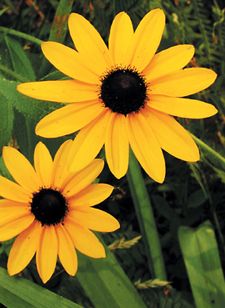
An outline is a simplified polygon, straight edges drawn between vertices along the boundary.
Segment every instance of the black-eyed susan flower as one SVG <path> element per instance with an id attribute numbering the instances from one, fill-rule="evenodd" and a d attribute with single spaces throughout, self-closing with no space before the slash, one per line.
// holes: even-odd
<path id="1" fill-rule="evenodd" d="M 199 150 L 187 131 L 172 116 L 191 118 L 204 118 L 214 115 L 217 111 L 213 105 L 196 100 L 182 97 L 193 94 L 208 87 L 214 82 L 216 75 L 212 70 L 204 68 L 184 68 L 194 55 L 194 46 L 185 44 L 174 46 L 155 54 L 160 42 L 165 24 L 165 16 L 162 10 L 156 9 L 146 14 L 134 32 L 129 15 L 123 12 L 119 13 L 114 19 L 110 31 L 108 48 L 94 27 L 81 15 L 74 13 L 69 16 L 69 30 L 76 49 L 70 48 L 55 42 L 46 42 L 42 44 L 42 49 L 45 56 L 55 67 L 72 79 L 68 80 L 35 82 L 18 85 L 18 91 L 24 94 L 38 99 L 69 104 L 45 116 L 36 126 L 36 133 L 41 136 L 51 138 L 65 135 L 80 130 L 74 144 L 76 151 L 73 159 L 75 163 L 82 158 L 83 162 L 92 160 L 98 153 L 104 144 L 106 157 L 110 170 L 118 178 L 124 176 L 128 167 L 129 145 L 142 166 L 151 178 L 159 182 L 163 182 L 165 175 L 165 163 L 162 149 L 182 160 L 193 162 L 199 160 Z"/>
<path id="2" fill-rule="evenodd" d="M 36 260 L 37 270 L 43 282 L 47 282 L 54 272 L 58 256 L 62 265 L 68 274 L 75 275 L 77 268 L 77 257 L 76 250 L 93 258 L 105 258 L 105 251 L 103 246 L 91 230 L 106 232 L 114 231 L 120 227 L 118 221 L 108 213 L 92 207 L 106 199 L 112 193 L 113 187 L 106 184 L 91 184 L 100 173 L 104 164 L 103 160 L 96 159 L 81 170 L 78 163 L 76 172 L 68 172 L 68 154 L 72 141 L 70 140 L 62 144 L 53 160 L 48 150 L 43 143 L 38 143 L 35 149 L 34 158 L 34 169 L 26 158 L 17 150 L 11 147 L 3 147 L 3 154 L 4 163 L 17 183 L 0 176 L 0 194 L 4 199 L 0 200 L 0 241 L 5 241 L 17 236 L 11 249 L 8 260 L 8 271 L 10 275 L 17 274 L 25 268 L 36 253 Z"/>

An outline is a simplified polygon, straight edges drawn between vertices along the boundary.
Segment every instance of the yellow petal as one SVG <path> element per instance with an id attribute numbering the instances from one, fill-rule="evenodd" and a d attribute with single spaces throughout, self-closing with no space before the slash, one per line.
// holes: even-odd
<path id="1" fill-rule="evenodd" d="M 118 179 L 125 175 L 127 171 L 128 167 L 129 151 L 129 147 L 126 122 L 127 120 L 125 116 L 120 114 L 112 113 L 111 116 L 106 134 L 105 149 L 107 162 L 109 167 L 111 171 Z"/>
<path id="2" fill-rule="evenodd" d="M 68 23 L 70 34 L 74 43 L 74 44 L 80 55 L 83 59 L 84 63 L 87 61 L 91 67 L 93 71 L 94 71 L 100 76 L 103 72 L 107 70 L 107 66 L 112 66 L 112 60 L 110 56 L 109 52 L 103 40 L 100 35 L 97 31 L 90 23 L 90 22 L 80 15 L 75 13 L 71 13 L 69 17 Z"/>
<path id="3" fill-rule="evenodd" d="M 33 257 L 37 249 L 41 232 L 41 224 L 37 222 L 33 222 L 29 227 L 18 236 L 14 242 L 10 251 L 7 265 L 8 269 L 9 275 L 14 275 L 22 271 L 29 263 Z"/>
<path id="4" fill-rule="evenodd" d="M 74 132 L 80 129 L 89 123 L 97 117 L 103 109 L 100 103 L 96 102 L 77 103 L 66 106 L 58 109 L 52 112 L 40 120 L 36 127 L 36 134 L 46 138 L 52 138 L 66 135 Z"/>
<path id="5" fill-rule="evenodd" d="M 188 69 L 181 70 L 160 78 L 151 82 L 150 87 L 150 94 L 157 94 L 180 97 L 190 95 L 196 93 L 205 89 L 209 87 L 215 80 L 217 76 L 215 72 L 209 69 L 203 68 L 186 68 Z"/>
<path id="6" fill-rule="evenodd" d="M 162 112 L 176 116 L 187 118 L 195 119 L 206 118 L 211 116 L 217 113 L 217 109 L 212 105 L 198 100 L 172 97 L 156 95 L 152 95 L 151 97 L 148 105 L 152 108 Z"/>
<path id="7" fill-rule="evenodd" d="M 72 196 L 79 192 L 93 182 L 101 172 L 104 166 L 104 161 L 100 159 L 95 159 L 86 167 L 78 172 L 66 183 L 64 189 L 63 187 L 63 192 L 67 197 L 67 198 Z"/>
<path id="8" fill-rule="evenodd" d="M 83 83 L 78 81 L 72 80 L 57 80 L 55 81 L 44 81 L 23 83 L 18 85 L 17 88 L 18 92 L 36 99 L 49 101 L 61 103 L 70 103 L 88 101 L 92 100 L 97 99 L 98 95 L 96 88 L 96 86 Z"/>
<path id="9" fill-rule="evenodd" d="M 80 251 L 82 253 L 90 257 L 95 258 L 103 258 L 106 256 L 104 247 L 98 239 L 94 234 L 94 233 L 90 231 L 86 228 L 79 225 L 75 223 L 71 220 L 67 219 L 65 223 L 65 227 L 70 235 L 72 239 L 76 249 Z"/>
<path id="10" fill-rule="evenodd" d="M 6 166 L 9 171 L 15 180 L 20 185 L 29 192 L 33 192 L 37 191 L 41 184 L 32 166 L 28 160 L 17 150 L 12 147 L 6 146 L 4 147 L 3 148 L 3 159 Z"/>
<path id="11" fill-rule="evenodd" d="M 41 180 L 42 184 L 42 186 L 48 187 L 51 185 L 52 169 L 52 158 L 50 153 L 46 146 L 41 142 L 40 142 L 36 145 L 34 155 L 34 164 L 37 174 Z"/>
<path id="12" fill-rule="evenodd" d="M 106 184 L 91 184 L 91 185 L 84 189 L 80 192 L 69 199 L 69 206 L 73 208 L 75 208 L 78 206 L 92 206 L 98 204 L 108 198 L 111 194 L 114 188 L 113 186 Z"/>
<path id="13" fill-rule="evenodd" d="M 199 152 L 198 148 L 188 132 L 172 117 L 168 115 L 149 109 L 149 111 L 146 115 L 149 122 L 156 136 L 161 147 L 166 151 L 172 155 L 180 159 L 187 161 L 194 162 L 199 160 Z"/>
<path id="14" fill-rule="evenodd" d="M 195 50 L 193 45 L 183 44 L 184 45 L 179 45 L 171 47 L 158 53 L 154 56 L 152 60 L 143 73 L 145 76 L 146 80 L 151 82 L 153 80 L 171 73 L 181 69 L 189 63 L 193 56 Z"/>
<path id="15" fill-rule="evenodd" d="M 136 67 L 139 72 L 143 71 L 149 63 L 154 55 L 160 43 L 164 28 L 165 24 L 165 15 L 161 9 L 155 9 L 147 13 L 141 21 L 136 30 L 134 34 L 132 42 L 129 48 L 129 51 L 126 58 L 128 59 L 130 65 Z"/>
<path id="16" fill-rule="evenodd" d="M 124 12 L 119 12 L 115 17 L 111 26 L 109 38 L 109 51 L 115 64 L 119 65 L 123 65 L 126 64 L 125 58 L 127 51 L 129 45 L 133 37 L 133 26 L 130 17 Z"/>
<path id="17" fill-rule="evenodd" d="M 58 242 L 57 237 L 54 226 L 46 226 L 42 228 L 42 234 L 41 234 L 39 243 L 36 255 L 36 258 L 37 270 L 41 279 L 42 279 L 43 283 L 46 283 L 51 277 L 55 269 L 56 265 L 58 249 Z"/>
<path id="18" fill-rule="evenodd" d="M 90 65 L 88 61 L 84 62 L 81 58 L 79 54 L 73 49 L 56 42 L 49 42 L 51 41 L 42 43 L 41 47 L 43 52 L 45 56 L 58 70 L 62 72 L 66 75 L 72 78 L 88 83 L 95 84 L 99 84 L 100 80 L 98 76 L 94 71 L 92 72 L 89 68 Z"/>
<path id="19" fill-rule="evenodd" d="M 71 163 L 70 167 L 73 172 L 77 171 L 83 168 L 89 164 L 97 155 L 102 147 L 105 141 L 105 134 L 108 123 L 110 112 L 104 110 L 98 117 L 89 124 L 80 130 L 76 137 L 72 146 L 71 145 L 70 159 L 69 159 Z"/>
<path id="20" fill-rule="evenodd" d="M 68 160 L 70 149 L 72 144 L 72 140 L 68 140 L 61 144 L 61 145 L 57 151 L 55 156 L 54 158 L 52 176 L 52 185 L 60 189 L 65 179 L 69 177 L 70 174 L 72 174 L 70 170 L 68 168 L 69 163 L 70 165 L 70 161 Z"/>
<path id="21" fill-rule="evenodd" d="M 1 199 L 3 200 L 0 200 L 0 225 L 4 225 L 18 218 L 29 215 L 30 214 L 30 210 L 28 204 L 24 203 L 15 202 L 10 200 L 5 199 Z"/>
<path id="22" fill-rule="evenodd" d="M 5 241 L 10 239 L 14 237 L 26 229 L 31 225 L 34 220 L 34 216 L 30 214 L 27 215 L 22 217 L 18 217 L 18 218 L 3 225 L 0 225 L 0 241 Z"/>
<path id="23" fill-rule="evenodd" d="M 83 207 L 78 207 L 75 209 L 69 212 L 69 218 L 74 221 L 74 222 L 87 228 L 95 231 L 106 232 L 111 232 L 117 230 L 120 226 L 119 222 L 111 215 L 105 212 L 95 208 L 82 206 Z"/>
<path id="24" fill-rule="evenodd" d="M 58 225 L 56 226 L 56 230 L 58 241 L 58 253 L 60 261 L 62 265 L 68 274 L 73 276 L 76 274 L 78 265 L 77 256 L 74 246 L 73 242 L 68 233 L 62 225 Z"/>
<path id="25" fill-rule="evenodd" d="M 128 116 L 128 131 L 130 144 L 133 151 L 137 159 L 147 174 L 156 181 L 160 183 L 164 182 L 165 174 L 165 162 L 163 154 L 161 150 L 158 142 L 149 124 L 141 112 L 137 114 L 132 114 Z M 146 113 L 146 107 L 144 111 Z"/>
<path id="26" fill-rule="evenodd" d="M 0 177 L 0 196 L 14 201 L 22 202 L 26 202 L 26 203 L 30 201 L 31 196 L 24 188 L 13 182 L 1 176 Z"/>

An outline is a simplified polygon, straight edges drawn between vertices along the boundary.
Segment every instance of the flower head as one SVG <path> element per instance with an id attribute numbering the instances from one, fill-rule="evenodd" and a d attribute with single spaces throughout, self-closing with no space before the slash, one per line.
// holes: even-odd
<path id="1" fill-rule="evenodd" d="M 44 283 L 48 281 L 54 272 L 58 256 L 61 263 L 68 274 L 75 275 L 77 268 L 77 259 L 76 250 L 94 258 L 105 258 L 105 251 L 103 246 L 91 230 L 106 232 L 114 231 L 120 227 L 118 221 L 108 213 L 92 207 L 106 199 L 112 193 L 113 187 L 107 184 L 92 184 L 103 168 L 104 162 L 98 158 L 94 160 L 81 170 L 78 163 L 75 172 L 68 171 L 69 162 L 68 157 L 72 143 L 70 139 L 61 145 L 53 160 L 46 146 L 41 142 L 36 145 L 34 156 L 34 168 L 24 156 L 17 150 L 11 147 L 3 147 L 3 159 L 7 168 L 17 183 L 0 176 L 0 194 L 4 199 L 0 200 L 0 241 L 5 241 L 17 236 L 10 251 L 8 262 L 8 270 L 10 275 L 17 274 L 25 268 L 36 253 L 36 261 L 38 273 Z"/>
<path id="2" fill-rule="evenodd" d="M 148 175 L 158 182 L 163 182 L 165 175 L 165 163 L 162 149 L 182 160 L 193 162 L 199 160 L 199 150 L 187 131 L 172 116 L 191 118 L 204 118 L 214 115 L 217 111 L 214 106 L 198 100 L 182 98 L 208 88 L 214 81 L 217 75 L 212 70 L 204 68 L 184 68 L 194 55 L 194 46 L 185 44 L 174 46 L 160 52 L 156 53 L 162 36 L 165 24 L 165 16 L 162 10 L 156 9 L 146 14 L 134 32 L 129 15 L 123 12 L 119 13 L 114 19 L 110 31 L 108 48 L 96 30 L 85 18 L 78 14 L 72 13 L 69 18 L 69 30 L 76 49 L 70 48 L 55 42 L 46 42 L 42 44 L 42 49 L 45 56 L 55 67 L 72 79 L 66 80 L 25 83 L 18 86 L 18 91 L 34 98 L 68 104 L 51 113 L 42 119 L 36 126 L 36 133 L 41 136 L 51 138 L 65 135 L 80 130 L 75 140 L 74 147 L 73 164 L 78 160 L 82 159 L 85 164 L 93 159 L 104 144 L 107 161 L 110 169 L 118 179 L 126 173 L 128 166 L 129 147 L 130 145 L 136 157 Z"/>

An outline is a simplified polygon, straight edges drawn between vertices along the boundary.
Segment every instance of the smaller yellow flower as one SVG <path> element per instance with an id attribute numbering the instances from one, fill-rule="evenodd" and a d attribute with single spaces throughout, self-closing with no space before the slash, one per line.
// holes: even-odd
<path id="1" fill-rule="evenodd" d="M 36 253 L 37 270 L 44 284 L 48 281 L 54 272 L 58 256 L 61 263 L 68 274 L 75 275 L 77 268 L 77 258 L 76 249 L 82 253 L 94 258 L 105 258 L 105 249 L 92 231 L 110 232 L 119 228 L 119 223 L 114 217 L 103 211 L 91 207 L 106 199 L 111 194 L 113 187 L 107 184 L 92 184 L 103 168 L 104 164 L 103 160 L 95 159 L 81 170 L 77 163 L 77 168 L 74 172 L 69 171 L 69 154 L 73 140 L 68 140 L 61 145 L 53 160 L 46 146 L 40 142 L 36 145 L 34 156 L 34 169 L 26 158 L 17 150 L 11 147 L 3 147 L 3 161 L 17 184 L 1 176 L 0 177 L 0 194 L 4 199 L 0 200 L 0 241 L 5 241 L 17 236 L 9 254 L 8 265 L 8 271 L 10 275 L 17 274 L 27 266 Z"/>

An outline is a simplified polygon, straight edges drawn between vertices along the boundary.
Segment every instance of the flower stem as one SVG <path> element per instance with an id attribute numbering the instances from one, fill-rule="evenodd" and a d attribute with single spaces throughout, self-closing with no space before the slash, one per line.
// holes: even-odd
<path id="1" fill-rule="evenodd" d="M 74 0 L 60 0 L 57 8 L 55 14 L 54 19 L 52 23 L 49 36 L 49 40 L 52 41 L 56 41 L 62 43 L 63 43 L 66 36 L 67 30 L 67 23 L 70 12 L 71 12 Z M 48 73 L 49 66 L 48 62 L 44 59 L 40 68 L 39 75 L 39 76 L 43 77 L 46 73 Z"/>
<path id="2" fill-rule="evenodd" d="M 27 79 L 19 74 L 13 71 L 5 66 L 1 64 L 0 65 L 0 71 L 1 71 L 7 75 L 11 77 L 15 80 L 17 80 L 23 82 L 27 81 Z"/>
<path id="3" fill-rule="evenodd" d="M 148 263 L 153 276 L 159 278 L 157 279 L 165 280 L 167 279 L 166 274 L 165 266 L 162 253 L 159 236 L 156 226 L 151 202 L 144 181 L 141 171 L 141 169 L 133 153 L 130 151 L 130 157 L 129 168 L 127 176 L 131 194 L 134 202 L 135 208 L 141 231 L 144 241 L 146 249 L 148 259 Z"/>
<path id="4" fill-rule="evenodd" d="M 1 26 L 0 27 L 0 32 L 4 32 L 5 34 L 9 34 L 17 37 L 22 38 L 33 43 L 38 44 L 36 45 L 41 45 L 42 41 L 39 39 L 33 36 L 16 30 Z"/>
<path id="5" fill-rule="evenodd" d="M 225 158 L 212 148 L 201 140 L 194 135 L 192 135 L 193 138 L 199 146 L 201 150 L 205 153 L 210 160 L 215 163 L 217 167 L 222 168 L 222 170 L 224 170 L 225 162 Z"/>

